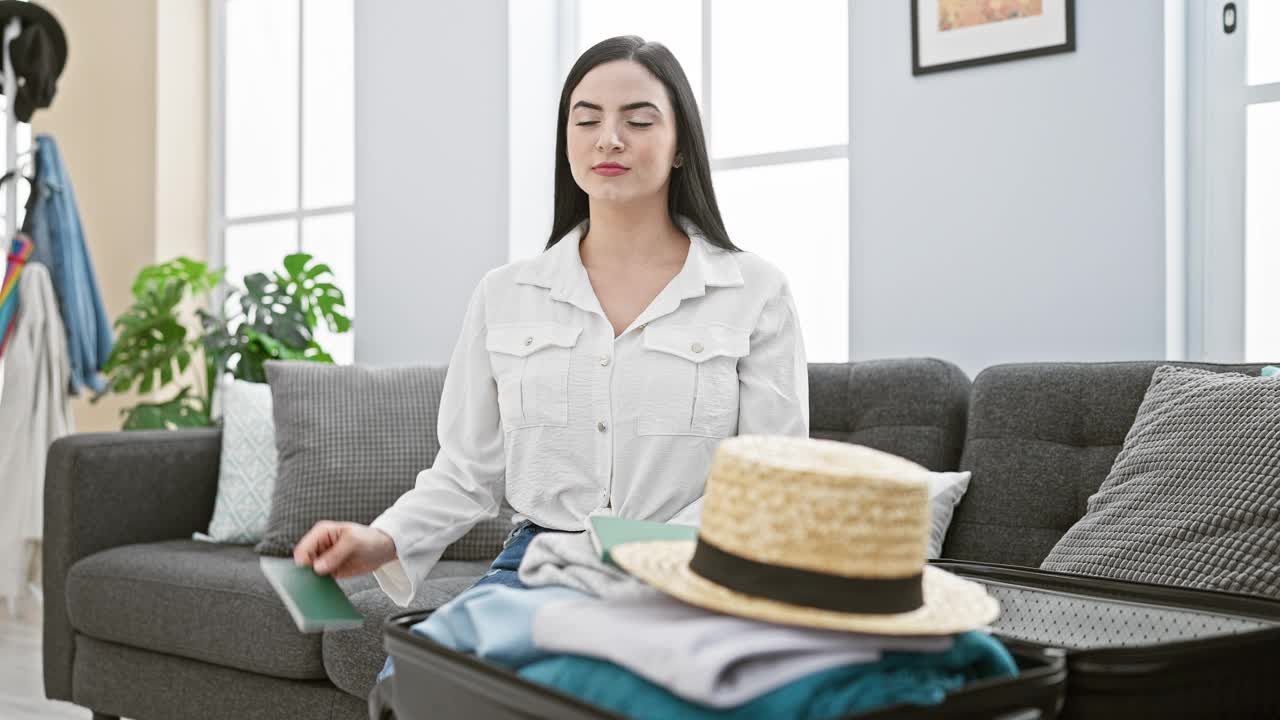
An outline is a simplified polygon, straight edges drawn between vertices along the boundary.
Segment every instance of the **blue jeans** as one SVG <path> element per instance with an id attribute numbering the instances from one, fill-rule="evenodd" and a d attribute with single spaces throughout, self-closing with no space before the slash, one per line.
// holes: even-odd
<path id="1" fill-rule="evenodd" d="M 528 520 L 524 520 L 515 527 L 508 536 L 500 553 L 491 564 L 489 571 L 470 587 L 475 587 L 488 584 L 496 584 L 519 589 L 528 588 L 518 578 L 518 568 L 532 539 L 543 532 L 553 531 L 535 524 Z M 383 668 L 376 677 L 379 682 L 394 673 L 392 658 L 387 657 Z"/>

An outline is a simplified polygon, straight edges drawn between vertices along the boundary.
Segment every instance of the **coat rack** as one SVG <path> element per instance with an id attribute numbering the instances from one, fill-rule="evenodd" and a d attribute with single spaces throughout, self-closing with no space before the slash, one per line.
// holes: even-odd
<path id="1" fill-rule="evenodd" d="M 3 34 L 3 87 L 7 89 L 4 95 L 6 104 L 5 153 L 5 170 L 16 168 L 17 160 L 17 121 L 15 108 L 16 98 L 16 76 L 10 56 L 10 42 L 21 32 L 21 22 L 16 16 L 8 21 Z M 17 182 L 9 182 L 4 185 L 5 201 L 5 232 L 3 238 L 6 255 L 9 242 L 17 232 Z M 4 384 L 4 358 L 0 355 L 0 397 L 2 397 Z"/>

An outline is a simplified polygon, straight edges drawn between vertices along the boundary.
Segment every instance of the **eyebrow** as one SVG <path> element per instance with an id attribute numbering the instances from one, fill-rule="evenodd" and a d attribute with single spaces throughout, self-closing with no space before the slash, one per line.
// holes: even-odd
<path id="1" fill-rule="evenodd" d="M 625 111 L 648 107 L 661 114 L 660 110 L 654 103 L 647 101 L 639 101 L 620 106 L 620 110 Z M 574 104 L 573 109 L 584 107 L 588 109 L 599 111 L 604 109 L 599 105 L 582 100 Z"/>

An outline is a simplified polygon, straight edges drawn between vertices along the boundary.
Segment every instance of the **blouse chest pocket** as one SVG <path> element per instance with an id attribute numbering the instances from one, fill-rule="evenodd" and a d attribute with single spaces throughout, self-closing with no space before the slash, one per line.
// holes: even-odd
<path id="1" fill-rule="evenodd" d="M 505 431 L 532 426 L 566 426 L 568 422 L 568 393 L 570 364 L 573 350 L 581 333 L 582 328 L 548 322 L 489 326 L 486 335 L 486 346 L 497 383 L 500 414 Z"/>
<path id="2" fill-rule="evenodd" d="M 695 326 L 648 326 L 644 331 L 643 343 L 645 350 L 643 396 L 637 430 L 639 435 L 661 435 L 676 434 L 726 437 L 736 432 L 739 394 L 737 361 L 749 353 L 749 331 L 722 325 L 699 325 Z"/>

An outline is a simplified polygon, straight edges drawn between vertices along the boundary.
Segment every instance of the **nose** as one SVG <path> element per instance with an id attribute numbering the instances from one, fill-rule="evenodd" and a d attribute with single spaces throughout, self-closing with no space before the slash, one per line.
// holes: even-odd
<path id="1" fill-rule="evenodd" d="M 600 132 L 597 138 L 596 146 L 597 150 L 603 152 L 615 150 L 620 150 L 624 147 L 618 134 L 616 125 L 612 122 L 601 122 L 600 128 Z"/>

